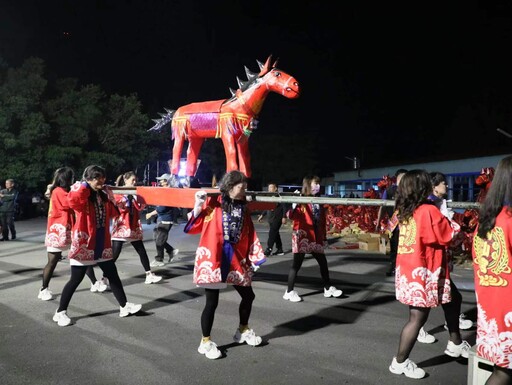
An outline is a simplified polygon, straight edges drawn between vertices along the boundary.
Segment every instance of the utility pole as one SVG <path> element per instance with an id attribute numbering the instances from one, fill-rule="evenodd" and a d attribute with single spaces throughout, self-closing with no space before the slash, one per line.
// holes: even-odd
<path id="1" fill-rule="evenodd" d="M 356 157 L 351 158 L 349 157 L 344 157 L 347 159 L 353 162 L 353 169 L 358 171 L 358 175 L 359 177 L 361 176 L 360 167 L 360 159 Z"/>

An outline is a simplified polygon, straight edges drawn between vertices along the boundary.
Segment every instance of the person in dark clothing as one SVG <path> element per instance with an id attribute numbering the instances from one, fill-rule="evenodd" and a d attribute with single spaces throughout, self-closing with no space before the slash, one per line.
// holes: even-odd
<path id="1" fill-rule="evenodd" d="M 164 250 L 166 251 L 169 257 L 169 263 L 174 256 L 178 254 L 179 250 L 168 243 L 168 239 L 169 233 L 175 220 L 174 215 L 175 211 L 173 207 L 165 206 L 156 206 L 154 210 L 146 214 L 146 220 L 157 214 L 157 223 L 154 229 L 154 236 L 157 254 L 154 260 L 150 265 L 154 267 L 161 267 L 165 265 L 164 260 Z M 169 174 L 164 174 L 157 178 L 161 187 L 168 187 L 168 181 L 172 176 Z"/>
<path id="2" fill-rule="evenodd" d="M 399 237 L 399 228 L 397 224 L 392 231 L 390 238 L 390 249 L 389 266 L 386 272 L 386 276 L 394 276 Z M 399 182 L 402 177 L 407 171 L 406 169 L 398 169 L 395 173 L 396 182 L 386 189 L 381 199 L 394 200 Z M 389 222 L 393 216 L 395 209 L 393 206 L 381 206 L 379 210 L 376 227 L 377 233 L 380 229 L 380 224 L 382 219 L 387 216 Z"/>
<path id="3" fill-rule="evenodd" d="M 283 247 L 282 242 L 279 231 L 282 225 L 286 223 L 286 206 L 282 203 L 278 203 L 274 209 L 264 211 L 258 218 L 258 222 L 261 222 L 266 215 L 269 226 L 269 232 L 266 251 L 264 252 L 265 256 L 274 255 L 284 255 Z M 278 188 L 277 184 L 273 183 L 269 183 L 268 187 L 268 191 L 272 193 L 278 193 Z M 272 253 L 273 247 L 275 243 L 276 247 L 276 252 Z"/>
<path id="4" fill-rule="evenodd" d="M 9 230 L 11 234 L 11 240 L 16 240 L 16 231 L 14 222 L 14 218 L 15 214 L 18 196 L 18 191 L 14 188 L 15 184 L 13 179 L 7 179 L 5 182 L 5 189 L 0 190 L 0 199 L 3 203 L 0 207 L 0 226 L 2 230 L 2 241 L 9 241 Z"/>

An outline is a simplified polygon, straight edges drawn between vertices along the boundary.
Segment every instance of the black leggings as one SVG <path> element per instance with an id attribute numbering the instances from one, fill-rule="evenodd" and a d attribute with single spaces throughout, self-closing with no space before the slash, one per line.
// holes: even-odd
<path id="1" fill-rule="evenodd" d="M 42 289 L 46 289 L 49 285 L 50 281 L 52 277 L 57 264 L 61 257 L 62 253 L 63 252 L 49 252 L 47 253 L 48 261 L 46 265 L 43 270 L 43 272 Z"/>
<path id="2" fill-rule="evenodd" d="M 219 300 L 220 289 L 205 289 L 206 302 L 201 317 L 201 328 L 203 337 L 210 337 L 213 325 L 215 313 Z M 255 299 L 255 295 L 251 286 L 240 286 L 234 285 L 235 289 L 241 297 L 241 301 L 239 307 L 239 313 L 240 325 L 248 325 L 254 299 Z"/>
<path id="3" fill-rule="evenodd" d="M 293 290 L 297 275 L 302 265 L 303 261 L 305 257 L 305 253 L 293 253 L 293 261 L 288 276 L 288 286 L 287 291 L 289 292 Z M 316 260 L 320 268 L 320 271 L 324 286 L 325 289 L 329 289 L 330 285 L 330 280 L 328 266 L 325 254 L 313 253 L 313 256 Z"/>
<path id="4" fill-rule="evenodd" d="M 512 370 L 510 369 L 505 368 L 501 367 L 495 365 L 493 371 L 493 372 L 485 384 L 486 385 L 512 385 Z"/>
<path id="5" fill-rule="evenodd" d="M 67 309 L 73 295 L 79 285 L 82 281 L 88 268 L 92 268 L 92 266 L 77 266 L 71 265 L 71 275 L 69 280 L 64 287 L 62 293 L 58 310 L 57 311 L 59 312 Z M 126 296 L 117 269 L 113 260 L 107 261 L 96 264 L 101 268 L 105 277 L 109 279 L 109 283 L 112 291 L 121 308 L 125 306 L 127 301 Z"/>
<path id="6" fill-rule="evenodd" d="M 145 272 L 149 272 L 151 270 L 149 260 L 144 244 L 142 240 L 139 240 L 130 242 L 136 251 L 139 256 L 140 260 Z M 123 247 L 124 241 L 112 240 L 113 260 L 115 263 L 119 257 Z"/>
<path id="7" fill-rule="evenodd" d="M 46 265 L 43 270 L 42 289 L 48 288 L 50 281 L 52 277 L 57 264 L 62 256 L 62 252 L 47 252 L 48 260 Z M 89 278 L 93 284 L 96 282 L 96 279 L 92 265 L 87 267 L 86 273 Z"/>
<path id="8" fill-rule="evenodd" d="M 431 308 L 409 306 L 409 319 L 403 328 L 400 337 L 398 352 L 396 358 L 399 363 L 404 362 L 409 356 L 416 342 L 419 331 L 424 325 L 428 318 Z M 462 341 L 459 326 L 459 318 L 462 300 L 462 296 L 452 280 L 450 282 L 452 301 L 441 305 L 442 307 L 449 332 L 449 340 L 458 346 Z"/>

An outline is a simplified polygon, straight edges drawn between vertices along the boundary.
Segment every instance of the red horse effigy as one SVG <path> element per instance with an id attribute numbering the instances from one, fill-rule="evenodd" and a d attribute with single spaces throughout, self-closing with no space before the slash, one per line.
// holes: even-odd
<path id="1" fill-rule="evenodd" d="M 248 80 L 244 83 L 237 78 L 239 87 L 236 91 L 230 90 L 233 96 L 228 99 L 187 104 L 175 110 L 166 110 L 168 114 L 161 114 L 162 118 L 153 120 L 156 124 L 149 130 L 157 130 L 171 122 L 173 145 L 171 166 L 172 184 L 177 186 L 178 180 L 179 163 L 185 139 L 188 141 L 186 172 L 186 185 L 195 174 L 199 153 L 205 138 L 221 138 L 224 147 L 226 158 L 226 171 L 238 170 L 244 173 L 247 177 L 251 177 L 250 154 L 248 144 L 249 137 L 258 124 L 257 119 L 267 95 L 271 92 L 279 93 L 287 98 L 294 99 L 300 95 L 298 80 L 288 74 L 276 68 L 277 61 L 273 63 L 270 55 L 264 65 L 258 61 L 260 73 L 252 73 L 245 67 Z"/>

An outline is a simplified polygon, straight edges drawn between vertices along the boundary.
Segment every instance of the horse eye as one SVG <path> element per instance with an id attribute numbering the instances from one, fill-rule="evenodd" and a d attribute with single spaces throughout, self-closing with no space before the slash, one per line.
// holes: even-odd
<path id="1" fill-rule="evenodd" d="M 281 73 L 279 72 L 275 72 L 275 76 L 278 77 L 282 76 L 281 75 Z"/>

